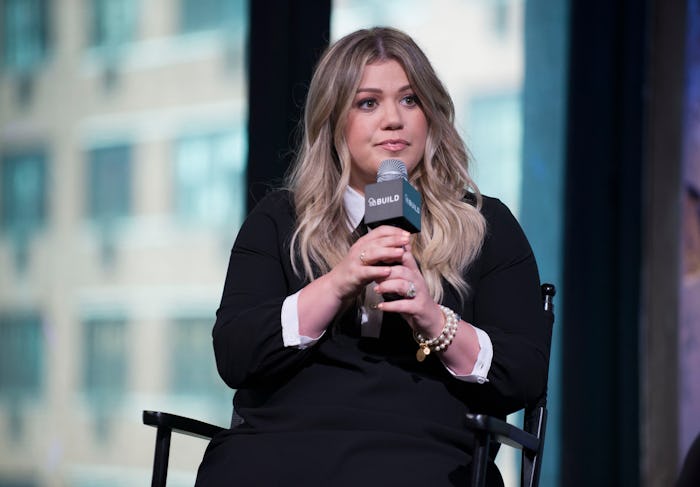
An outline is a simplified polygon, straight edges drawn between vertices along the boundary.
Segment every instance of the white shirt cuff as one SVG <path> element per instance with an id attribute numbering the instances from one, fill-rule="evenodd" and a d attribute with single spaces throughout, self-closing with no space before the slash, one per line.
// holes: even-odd
<path id="1" fill-rule="evenodd" d="M 467 375 L 458 375 L 446 365 L 443 363 L 445 367 L 455 378 L 463 381 L 482 384 L 488 382 L 487 376 L 493 359 L 493 348 L 492 343 L 487 333 L 471 324 L 466 324 L 473 328 L 476 332 L 480 348 L 475 364 L 471 373 Z"/>
<path id="2" fill-rule="evenodd" d="M 306 336 L 300 335 L 299 331 L 298 308 L 298 300 L 299 292 L 287 297 L 283 303 L 281 311 L 281 318 L 283 342 L 285 347 L 295 347 L 303 349 L 313 345 L 322 337 L 325 331 L 317 338 L 311 338 Z"/>

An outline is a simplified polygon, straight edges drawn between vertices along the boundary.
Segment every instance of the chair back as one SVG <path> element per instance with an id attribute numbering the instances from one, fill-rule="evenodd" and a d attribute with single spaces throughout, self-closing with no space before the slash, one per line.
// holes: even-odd
<path id="1" fill-rule="evenodd" d="M 521 487 L 532 487 L 537 486 L 539 482 L 547 419 L 547 387 L 533 404 L 525 407 L 523 429 L 527 432 L 537 437 L 539 441 L 537 451 L 523 450 L 521 462 Z M 548 351 L 551 347 L 551 339 L 554 321 L 554 306 L 553 299 L 556 293 L 555 285 L 544 283 L 541 287 L 542 302 L 547 324 L 550 341 Z"/>
<path id="2" fill-rule="evenodd" d="M 547 419 L 547 380 L 544 389 L 539 397 L 530 404 L 526 404 L 524 408 L 524 417 L 522 429 L 499 418 L 484 414 L 466 413 L 466 427 L 474 433 L 474 448 L 472 459 L 470 487 L 482 487 L 486 485 L 487 463 L 492 452 L 490 448 L 492 441 L 502 444 L 506 444 L 521 451 L 522 456 L 521 469 L 521 487 L 536 487 L 539 482 Z M 553 298 L 556 292 L 552 284 L 545 283 L 541 285 L 541 292 L 544 312 L 546 317 L 546 324 L 549 337 L 547 363 L 549 363 L 549 351 L 554 320 L 554 311 Z"/>

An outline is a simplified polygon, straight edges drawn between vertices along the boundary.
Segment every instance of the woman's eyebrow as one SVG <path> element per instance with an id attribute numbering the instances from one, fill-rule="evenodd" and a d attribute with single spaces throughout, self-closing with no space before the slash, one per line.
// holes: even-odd
<path id="1" fill-rule="evenodd" d="M 357 93 L 361 93 L 361 92 L 365 93 L 369 92 L 370 93 L 381 93 L 384 91 L 378 88 L 368 87 L 361 87 L 357 89 Z M 396 90 L 399 92 L 407 91 L 411 90 L 411 86 L 410 85 L 406 85 Z"/>

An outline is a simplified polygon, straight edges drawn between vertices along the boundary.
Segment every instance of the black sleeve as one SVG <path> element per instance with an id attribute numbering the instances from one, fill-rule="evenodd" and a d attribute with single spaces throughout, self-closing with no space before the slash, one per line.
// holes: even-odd
<path id="1" fill-rule="evenodd" d="M 488 374 L 489 384 L 484 388 L 490 408 L 505 414 L 521 408 L 525 404 L 537 399 L 546 386 L 551 332 L 543 310 L 538 271 L 532 250 L 519 224 L 505 205 L 494 198 L 485 203 L 483 211 L 488 223 L 487 235 L 477 267 L 478 283 L 475 287 L 474 304 L 474 325 L 488 333 L 493 346 L 493 360 Z"/>
<path id="2" fill-rule="evenodd" d="M 286 297 L 298 291 L 304 285 L 292 272 L 287 244 L 295 221 L 288 192 L 277 192 L 266 197 L 251 213 L 242 226 L 232 249 L 222 297 L 213 331 L 213 343 L 217 366 L 220 375 L 231 388 L 242 388 L 253 382 L 259 385 L 273 380 L 289 372 L 302 362 L 309 351 L 284 346 L 281 325 L 281 308 Z"/>

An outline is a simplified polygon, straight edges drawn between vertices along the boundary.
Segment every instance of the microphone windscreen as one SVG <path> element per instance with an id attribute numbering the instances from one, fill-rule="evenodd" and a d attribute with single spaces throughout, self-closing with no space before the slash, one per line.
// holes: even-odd
<path id="1" fill-rule="evenodd" d="M 413 186 L 408 182 L 406 165 L 403 161 L 396 159 L 387 159 L 380 162 L 377 174 L 377 182 L 365 186 L 365 222 L 370 229 L 380 225 L 393 225 L 404 229 L 412 233 L 420 232 L 421 220 L 421 196 Z"/>
<path id="2" fill-rule="evenodd" d="M 403 161 L 396 159 L 388 159 L 381 161 L 377 174 L 377 183 L 391 180 L 400 179 L 408 180 L 407 169 Z"/>

